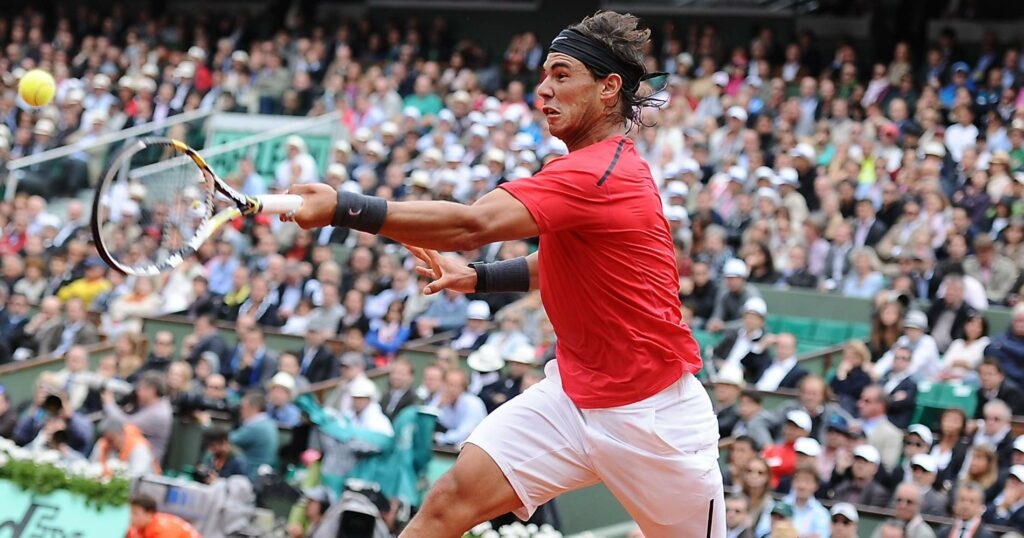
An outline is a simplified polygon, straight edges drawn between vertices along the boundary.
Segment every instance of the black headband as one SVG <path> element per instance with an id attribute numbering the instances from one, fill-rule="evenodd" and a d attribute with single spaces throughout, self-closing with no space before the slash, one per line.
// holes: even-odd
<path id="1" fill-rule="evenodd" d="M 565 29 L 558 34 L 549 48 L 550 52 L 557 52 L 566 54 L 580 61 L 592 71 L 596 77 L 605 77 L 613 73 L 622 76 L 624 90 L 631 92 L 637 92 L 640 82 L 656 77 L 665 75 L 665 73 L 645 73 L 646 69 L 642 66 L 634 66 L 621 60 L 604 44 L 574 29 Z"/>

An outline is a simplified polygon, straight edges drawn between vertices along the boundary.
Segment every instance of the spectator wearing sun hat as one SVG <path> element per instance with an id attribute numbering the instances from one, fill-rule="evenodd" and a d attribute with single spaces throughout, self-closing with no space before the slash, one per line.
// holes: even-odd
<path id="1" fill-rule="evenodd" d="M 528 344 L 522 344 L 502 354 L 503 363 L 508 366 L 508 373 L 500 376 L 497 380 L 481 389 L 479 395 L 487 407 L 488 413 L 492 412 L 507 401 L 521 394 L 523 379 L 537 363 L 536 351 L 534 347 Z"/>
<path id="2" fill-rule="evenodd" d="M 467 364 L 472 372 L 467 390 L 474 394 L 480 395 L 485 388 L 501 381 L 501 371 L 506 364 L 497 346 L 484 345 L 472 352 L 467 359 Z"/>
<path id="3" fill-rule="evenodd" d="M 771 480 L 772 488 L 777 489 L 784 478 L 791 477 L 796 467 L 797 454 L 795 449 L 797 440 L 806 437 L 810 434 L 812 427 L 812 422 L 807 413 L 801 410 L 794 410 L 787 413 L 783 427 L 782 440 L 778 443 L 765 447 L 761 455 L 768 464 L 771 472 Z"/>

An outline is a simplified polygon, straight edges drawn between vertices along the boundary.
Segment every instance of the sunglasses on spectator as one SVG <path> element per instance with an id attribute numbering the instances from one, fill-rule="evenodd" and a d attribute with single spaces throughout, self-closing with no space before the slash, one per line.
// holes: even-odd
<path id="1" fill-rule="evenodd" d="M 906 440 L 905 442 L 904 440 L 904 446 L 907 447 L 925 448 L 928 446 L 924 443 L 919 441 Z"/>
<path id="2" fill-rule="evenodd" d="M 832 523 L 840 525 L 847 526 L 853 525 L 853 521 L 850 520 L 845 517 L 841 516 L 837 516 L 832 518 Z"/>

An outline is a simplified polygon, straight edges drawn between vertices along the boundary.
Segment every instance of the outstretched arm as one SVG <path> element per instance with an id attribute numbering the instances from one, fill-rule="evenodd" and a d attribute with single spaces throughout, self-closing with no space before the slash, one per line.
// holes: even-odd
<path id="1" fill-rule="evenodd" d="M 430 201 L 390 202 L 386 204 L 386 212 L 379 230 L 369 230 L 403 243 L 441 251 L 471 250 L 493 242 L 527 238 L 539 235 L 538 226 L 524 205 L 503 189 L 495 189 L 470 206 L 450 202 Z M 338 209 L 339 193 L 329 186 L 317 183 L 293 185 L 289 190 L 289 194 L 297 194 L 303 197 L 303 203 L 293 216 L 296 223 L 306 229 L 331 225 Z M 353 206 L 341 208 L 348 214 L 356 217 L 365 211 L 370 212 L 380 208 L 381 200 L 356 194 L 345 193 Z"/>

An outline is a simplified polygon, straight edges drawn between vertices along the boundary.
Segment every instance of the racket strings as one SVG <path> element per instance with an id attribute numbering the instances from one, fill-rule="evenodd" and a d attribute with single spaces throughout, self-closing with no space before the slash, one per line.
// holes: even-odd
<path id="1" fill-rule="evenodd" d="M 121 163 L 119 170 L 111 172 L 106 200 L 107 221 L 101 228 L 104 243 L 112 257 L 122 264 L 134 268 L 167 266 L 174 258 L 188 255 L 189 241 L 201 224 L 212 216 L 214 205 L 212 183 L 203 170 L 187 155 L 168 143 L 146 143 Z"/>

